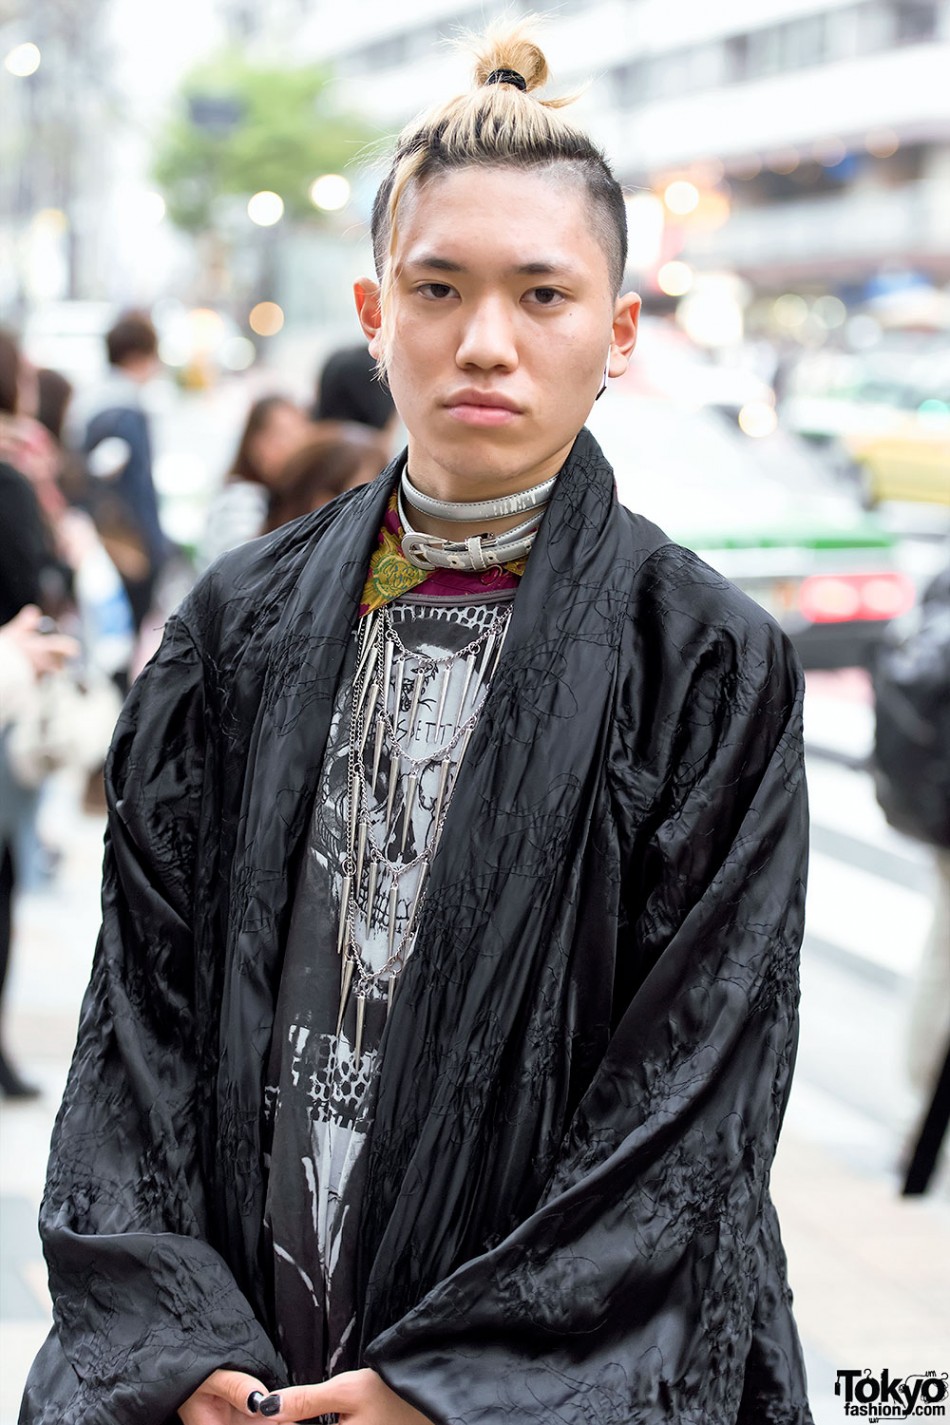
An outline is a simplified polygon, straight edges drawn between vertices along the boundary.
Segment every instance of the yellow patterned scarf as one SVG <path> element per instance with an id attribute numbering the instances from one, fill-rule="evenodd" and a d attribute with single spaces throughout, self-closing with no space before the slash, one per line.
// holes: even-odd
<path id="1" fill-rule="evenodd" d="M 524 572 L 528 556 L 492 568 L 481 573 L 449 570 L 424 571 L 411 564 L 402 551 L 401 542 L 404 531 L 399 519 L 397 496 L 395 490 L 390 499 L 379 537 L 378 547 L 373 553 L 360 604 L 360 616 L 380 608 L 429 580 L 437 585 L 431 593 L 472 593 L 475 597 L 486 590 L 513 587 Z"/>

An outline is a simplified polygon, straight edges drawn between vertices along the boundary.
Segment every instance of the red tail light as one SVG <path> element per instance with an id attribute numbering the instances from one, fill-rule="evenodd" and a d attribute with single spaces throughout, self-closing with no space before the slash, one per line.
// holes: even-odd
<path id="1" fill-rule="evenodd" d="M 888 620 L 906 612 L 915 602 L 915 589 L 912 581 L 901 573 L 884 572 L 870 574 L 814 575 L 804 579 L 798 590 L 799 610 L 812 623 L 831 623 L 847 621 L 873 621 Z"/>

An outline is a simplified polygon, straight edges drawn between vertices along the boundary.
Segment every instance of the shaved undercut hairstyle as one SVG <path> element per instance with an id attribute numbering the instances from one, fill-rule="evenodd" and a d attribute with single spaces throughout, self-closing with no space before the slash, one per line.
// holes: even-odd
<path id="1" fill-rule="evenodd" d="M 392 260 L 397 246 L 399 206 L 411 188 L 449 171 L 481 166 L 519 168 L 563 177 L 584 190 L 590 203 L 592 219 L 606 255 L 612 288 L 620 294 L 627 257 L 626 211 L 623 192 L 603 154 L 585 134 L 568 124 L 559 112 L 573 97 L 536 97 L 550 76 L 546 57 L 531 37 L 532 17 L 520 23 L 496 25 L 471 44 L 475 54 L 474 88 L 411 122 L 399 136 L 390 168 L 375 197 L 372 220 L 374 259 L 385 311 L 394 276 Z"/>

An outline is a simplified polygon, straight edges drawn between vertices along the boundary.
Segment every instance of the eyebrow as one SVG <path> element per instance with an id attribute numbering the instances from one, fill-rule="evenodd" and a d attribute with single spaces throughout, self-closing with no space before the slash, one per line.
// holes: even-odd
<path id="1" fill-rule="evenodd" d="M 517 265 L 509 269 L 507 275 L 518 276 L 559 276 L 576 275 L 576 269 L 567 263 L 553 260 L 537 260 Z M 468 270 L 461 264 L 435 254 L 423 254 L 418 257 L 408 259 L 405 264 L 405 268 L 422 268 L 456 274 L 466 274 Z"/>

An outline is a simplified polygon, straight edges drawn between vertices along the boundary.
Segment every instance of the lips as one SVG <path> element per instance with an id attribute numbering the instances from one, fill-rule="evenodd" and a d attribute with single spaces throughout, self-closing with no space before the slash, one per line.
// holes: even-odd
<path id="1" fill-rule="evenodd" d="M 472 428 L 499 429 L 509 427 L 516 423 L 522 413 L 521 408 L 508 397 L 496 392 L 488 392 L 467 388 L 454 393 L 445 403 L 447 414 L 450 420 Z"/>
<path id="2" fill-rule="evenodd" d="M 503 394 L 492 392 L 484 392 L 471 388 L 466 388 L 451 395 L 445 403 L 448 408 L 453 409 L 461 407 L 505 411 L 517 414 L 520 410 L 518 404 Z"/>

